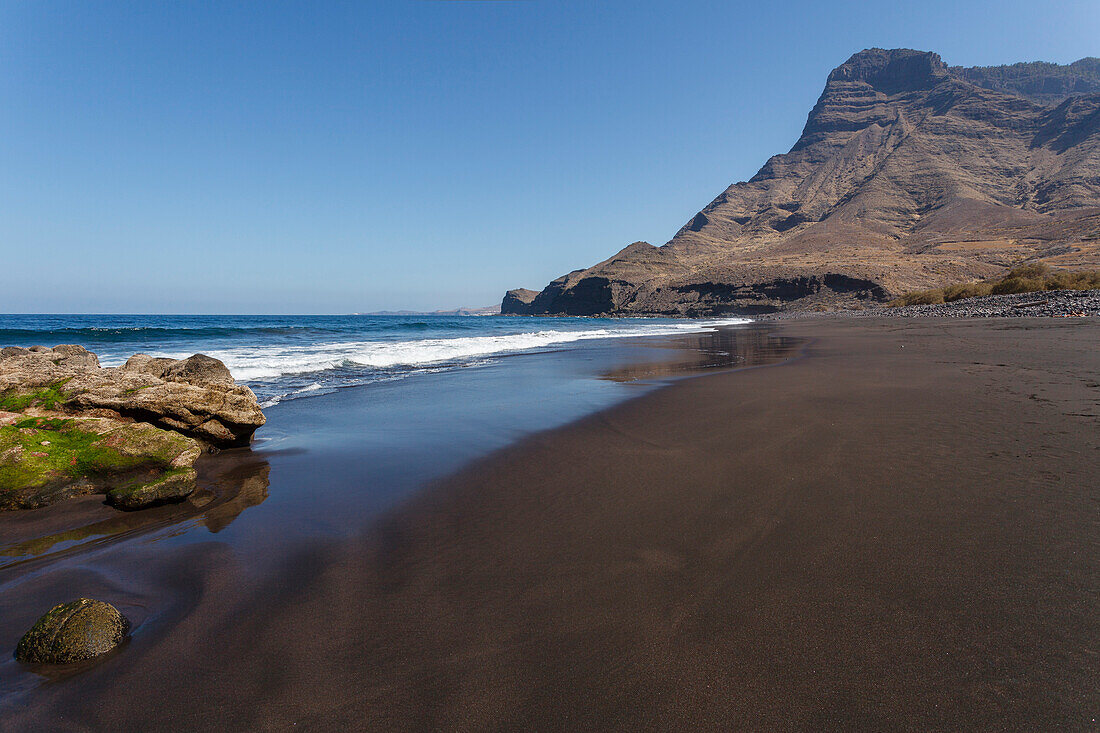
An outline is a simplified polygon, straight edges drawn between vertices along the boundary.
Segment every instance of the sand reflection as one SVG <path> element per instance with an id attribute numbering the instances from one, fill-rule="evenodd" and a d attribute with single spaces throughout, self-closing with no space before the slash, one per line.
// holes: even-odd
<path id="1" fill-rule="evenodd" d="M 797 356 L 806 339 L 780 335 L 771 324 L 747 324 L 749 325 L 720 328 L 716 331 L 680 337 L 674 340 L 680 352 L 669 361 L 632 364 L 608 371 L 603 376 L 610 380 L 624 382 L 685 376 L 706 371 L 744 368 L 778 363 Z"/>

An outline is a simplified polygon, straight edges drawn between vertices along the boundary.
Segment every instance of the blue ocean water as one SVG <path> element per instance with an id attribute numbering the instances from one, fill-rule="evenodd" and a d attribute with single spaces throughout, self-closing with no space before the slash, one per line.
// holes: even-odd
<path id="1" fill-rule="evenodd" d="M 0 315 L 0 346 L 80 344 L 97 353 L 103 366 L 116 366 L 136 352 L 178 358 L 201 352 L 224 361 L 236 379 L 252 387 L 265 407 L 284 400 L 330 393 L 341 387 L 402 379 L 413 374 L 479 366 L 492 363 L 503 355 L 568 347 L 587 340 L 698 332 L 731 323 L 744 323 L 745 319 L 712 320 L 560 318 L 484 316 L 377 316 L 355 315 L 316 316 L 208 315 Z"/>

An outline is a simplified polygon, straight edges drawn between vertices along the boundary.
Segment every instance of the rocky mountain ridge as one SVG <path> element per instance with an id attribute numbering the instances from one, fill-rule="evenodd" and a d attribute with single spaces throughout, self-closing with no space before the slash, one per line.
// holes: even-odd
<path id="1" fill-rule="evenodd" d="M 503 314 L 622 314 L 706 315 L 842 308 L 882 301 L 901 292 L 991 276 L 1020 261 L 1042 260 L 1056 267 L 1096 267 L 1100 262 L 1100 59 L 1084 59 L 1066 66 L 1042 63 L 970 68 L 948 67 L 936 53 L 899 49 L 870 49 L 857 53 L 831 73 L 798 141 L 788 153 L 771 157 L 751 180 L 731 185 L 689 221 L 661 248 L 637 241 L 601 263 L 562 276 L 537 293 L 514 289 L 502 301 Z"/>

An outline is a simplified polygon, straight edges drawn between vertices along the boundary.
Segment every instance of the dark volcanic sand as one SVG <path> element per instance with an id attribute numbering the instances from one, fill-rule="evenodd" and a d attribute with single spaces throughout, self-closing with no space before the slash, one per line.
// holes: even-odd
<path id="1" fill-rule="evenodd" d="M 1100 707 L 1100 347 L 1100 324 L 1095 319 L 928 321 L 841 320 L 778 324 L 781 334 L 814 338 L 803 360 L 683 381 L 493 454 L 426 490 L 352 540 L 327 540 L 280 556 L 275 572 L 251 574 L 228 547 L 214 542 L 183 544 L 160 573 L 179 594 L 176 601 L 117 655 L 81 673 L 15 697 L 2 712 L 6 730 L 287 729 L 540 729 L 1091 729 Z M 95 577 L 108 590 L 126 583 L 127 568 Z"/>

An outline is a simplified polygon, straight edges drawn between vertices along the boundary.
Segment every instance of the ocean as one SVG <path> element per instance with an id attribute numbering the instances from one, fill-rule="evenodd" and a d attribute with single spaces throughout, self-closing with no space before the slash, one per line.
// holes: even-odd
<path id="1" fill-rule="evenodd" d="M 748 322 L 737 317 L 723 320 L 563 318 L 496 316 L 378 316 L 360 315 L 298 316 L 240 315 L 20 315 L 0 315 L 0 346 L 79 344 L 98 354 L 102 366 L 118 366 L 136 352 L 179 359 L 200 352 L 224 361 L 237 381 L 251 386 L 265 409 L 290 399 L 329 394 L 341 388 L 401 380 L 413 375 L 490 365 L 505 355 L 563 349 L 584 341 L 709 331 L 720 325 Z"/>

